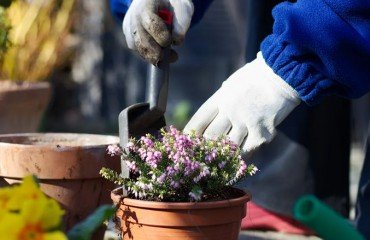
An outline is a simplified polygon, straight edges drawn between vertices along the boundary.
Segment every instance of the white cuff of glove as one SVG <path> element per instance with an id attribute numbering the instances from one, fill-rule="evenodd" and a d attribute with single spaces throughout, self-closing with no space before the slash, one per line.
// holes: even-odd
<path id="1" fill-rule="evenodd" d="M 261 53 L 258 53 L 257 58 L 240 69 L 233 74 L 224 82 L 222 86 L 211 98 L 206 101 L 191 119 L 185 128 L 185 133 L 194 130 L 208 138 L 216 138 L 222 135 L 228 135 L 230 139 L 242 147 L 242 150 L 249 153 L 260 147 L 263 143 L 270 142 L 276 133 L 276 126 L 281 123 L 290 112 L 300 103 L 300 99 L 296 91 L 277 75 L 273 71 L 266 63 Z"/>

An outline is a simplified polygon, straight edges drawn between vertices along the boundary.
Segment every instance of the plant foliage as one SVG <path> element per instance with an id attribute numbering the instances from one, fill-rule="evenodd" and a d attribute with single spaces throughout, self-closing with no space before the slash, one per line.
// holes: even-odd
<path id="1" fill-rule="evenodd" d="M 206 139 L 193 133 L 189 135 L 185 134 L 171 126 L 167 129 L 162 129 L 158 137 L 148 134 L 138 139 L 131 139 L 125 149 L 123 150 L 117 146 L 110 146 L 107 151 L 111 154 L 119 154 L 129 169 L 131 177 L 126 179 L 121 178 L 118 174 L 111 170 L 105 168 L 101 170 L 101 175 L 106 178 L 123 185 L 128 191 L 130 197 L 141 199 L 157 201 L 171 201 L 175 202 L 184 201 L 203 201 L 221 199 L 229 197 L 224 194 L 227 188 L 249 175 L 253 175 L 258 169 L 252 164 L 247 165 L 241 156 L 239 147 L 224 137 L 213 140 Z"/>

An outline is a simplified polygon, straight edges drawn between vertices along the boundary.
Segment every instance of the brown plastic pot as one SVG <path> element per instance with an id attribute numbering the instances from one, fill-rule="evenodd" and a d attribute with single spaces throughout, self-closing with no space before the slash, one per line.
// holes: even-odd
<path id="1" fill-rule="evenodd" d="M 0 134 L 13 133 L 36 132 L 40 124 L 41 119 L 49 103 L 51 95 L 51 88 L 49 83 L 45 82 L 29 83 L 31 82 L 24 82 L 16 83 L 18 82 L 0 80 Z"/>
<path id="2" fill-rule="evenodd" d="M 237 189 L 240 193 L 240 197 L 221 201 L 199 202 L 189 202 L 173 203 L 146 201 L 127 198 L 122 198 L 122 188 L 118 188 L 111 192 L 111 197 L 114 203 L 117 207 L 116 217 L 116 221 L 119 221 L 121 234 L 123 240 L 195 240 L 237 240 L 240 230 L 241 221 L 246 215 L 246 204 L 250 199 L 250 195 L 241 190 Z"/>
<path id="3" fill-rule="evenodd" d="M 65 226 L 67 230 L 77 223 L 84 219 L 97 208 L 100 204 L 111 204 L 110 193 L 116 186 L 108 181 L 104 180 L 99 174 L 101 167 L 109 167 L 120 172 L 120 161 L 118 156 L 112 157 L 107 154 L 106 149 L 109 144 L 117 144 L 120 138 L 113 136 L 82 134 L 48 133 L 45 134 L 14 134 L 0 135 L 0 175 L 1 177 L 0 186 L 7 185 L 18 182 L 25 176 L 30 174 L 34 174 L 39 178 L 42 191 L 49 196 L 57 200 L 66 211 L 65 219 Z"/>

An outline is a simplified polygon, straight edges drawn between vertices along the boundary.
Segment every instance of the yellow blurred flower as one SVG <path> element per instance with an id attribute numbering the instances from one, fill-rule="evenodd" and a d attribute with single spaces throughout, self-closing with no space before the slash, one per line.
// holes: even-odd
<path id="1" fill-rule="evenodd" d="M 1 210 L 3 210 L 4 211 L 9 209 L 9 201 L 11 198 L 14 191 L 14 189 L 9 187 L 3 187 L 5 188 L 0 188 L 0 216 L 1 214 Z"/>
<path id="2" fill-rule="evenodd" d="M 37 199 L 25 200 L 20 209 L 19 213 L 11 212 L 7 212 L 0 217 L 0 239 L 15 240 L 67 240 L 66 236 L 62 231 L 54 230 L 59 228 L 64 211 L 63 211 L 55 200 L 46 198 L 41 198 Z"/>
<path id="3" fill-rule="evenodd" d="M 14 186 L 10 191 L 11 191 L 11 196 L 8 200 L 7 204 L 7 209 L 11 210 L 12 211 L 16 211 L 20 210 L 24 202 L 28 200 L 34 200 L 45 199 L 47 198 L 45 194 L 41 191 L 37 183 L 35 178 L 31 175 L 24 178 L 22 183 L 18 186 Z"/>
<path id="4" fill-rule="evenodd" d="M 9 240 L 67 240 L 66 235 L 61 231 L 59 231 L 64 212 L 55 200 L 47 197 L 40 189 L 34 176 L 29 176 L 24 178 L 21 184 L 3 188 L 0 188 L 0 240 L 4 239 Z"/>

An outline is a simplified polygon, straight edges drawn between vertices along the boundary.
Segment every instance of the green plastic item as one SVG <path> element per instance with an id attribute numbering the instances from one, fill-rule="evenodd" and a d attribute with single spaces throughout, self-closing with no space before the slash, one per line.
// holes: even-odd
<path id="1" fill-rule="evenodd" d="M 301 222 L 316 232 L 318 236 L 326 240 L 365 240 L 365 238 L 344 218 L 334 211 L 328 206 L 315 197 L 311 195 L 307 195 L 302 197 L 295 203 L 294 210 L 294 216 L 297 220 Z"/>
<path id="2" fill-rule="evenodd" d="M 116 211 L 115 207 L 111 205 L 103 205 L 98 208 L 82 222 L 76 225 L 69 231 L 67 235 L 69 240 L 91 240 L 94 233 L 103 223 L 111 217 L 113 216 Z"/>

